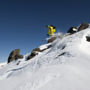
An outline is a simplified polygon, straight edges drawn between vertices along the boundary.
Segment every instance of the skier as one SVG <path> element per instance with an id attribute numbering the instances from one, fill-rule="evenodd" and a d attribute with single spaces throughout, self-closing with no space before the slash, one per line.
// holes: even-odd
<path id="1" fill-rule="evenodd" d="M 46 26 L 48 29 L 48 34 L 51 38 L 53 36 L 56 30 L 56 29 L 57 28 L 52 25 L 46 25 Z"/>

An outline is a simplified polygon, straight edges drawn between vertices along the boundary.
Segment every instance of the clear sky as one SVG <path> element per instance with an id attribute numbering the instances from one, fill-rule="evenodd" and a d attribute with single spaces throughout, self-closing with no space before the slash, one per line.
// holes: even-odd
<path id="1" fill-rule="evenodd" d="M 90 0 L 0 0 L 0 62 L 6 61 L 8 58 L 10 52 L 15 49 L 20 48 L 21 50 L 21 54 L 25 54 L 30 52 L 32 49 L 37 47 L 41 44 L 45 43 L 45 41 L 41 41 L 46 38 L 47 30 L 45 27 L 45 25 L 51 24 L 57 27 L 57 32 L 66 32 L 70 26 L 76 25 L 76 26 L 80 24 L 81 22 L 85 22 L 90 23 Z"/>

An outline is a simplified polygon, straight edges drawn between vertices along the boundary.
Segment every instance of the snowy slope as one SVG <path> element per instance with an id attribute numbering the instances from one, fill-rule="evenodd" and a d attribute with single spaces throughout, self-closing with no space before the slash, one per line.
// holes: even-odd
<path id="1" fill-rule="evenodd" d="M 8 63 L 4 62 L 2 63 L 0 63 L 0 68 L 1 68 Z"/>
<path id="2" fill-rule="evenodd" d="M 17 62 L 13 62 L 7 65 L 0 69 L 0 90 L 90 90 L 90 77 L 89 79 L 90 73 L 90 52 L 89 54 L 90 48 L 90 42 L 87 42 L 86 40 L 86 36 L 89 35 L 90 35 L 90 28 L 87 29 L 82 31 L 81 31 L 72 35 L 66 36 L 61 39 L 62 38 L 56 38 L 58 39 L 51 43 L 52 47 L 39 54 L 35 57 L 32 59 L 28 61 L 25 61 L 25 59 L 28 55 L 28 54 L 23 57 L 25 58 L 18 61 L 21 61 L 19 65 L 16 65 Z M 47 46 L 47 45 L 48 44 L 39 47 L 43 48 Z"/>

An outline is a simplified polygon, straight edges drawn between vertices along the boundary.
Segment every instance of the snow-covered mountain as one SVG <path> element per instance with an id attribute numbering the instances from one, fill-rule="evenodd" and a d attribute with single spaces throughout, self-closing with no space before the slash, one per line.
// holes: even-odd
<path id="1" fill-rule="evenodd" d="M 21 61 L 19 65 L 17 65 L 17 62 L 19 61 L 9 63 L 2 68 L 0 70 L 0 90 L 90 90 L 90 51 L 90 42 L 88 42 L 85 37 L 90 35 L 90 27 L 86 29 L 71 35 L 64 36 L 63 38 L 58 37 L 52 44 L 51 42 L 52 47 L 40 53 L 36 56 L 30 60 L 26 61 L 25 60 L 25 59 L 28 55 L 28 54 L 24 56 L 24 58 L 19 60 L 20 61 Z M 40 46 L 41 48 L 46 47 L 47 43 L 46 45 Z"/>

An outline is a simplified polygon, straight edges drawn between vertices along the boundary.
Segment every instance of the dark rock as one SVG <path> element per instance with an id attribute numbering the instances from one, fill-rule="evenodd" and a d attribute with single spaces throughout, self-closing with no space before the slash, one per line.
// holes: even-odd
<path id="1" fill-rule="evenodd" d="M 20 55 L 20 49 L 17 49 L 13 50 L 10 54 L 8 58 L 8 63 L 9 63 L 15 60 L 22 59 L 23 57 L 23 55 Z"/>
<path id="2" fill-rule="evenodd" d="M 63 45 L 62 50 L 65 49 L 66 46 L 64 46 Z"/>
<path id="3" fill-rule="evenodd" d="M 65 52 L 64 52 L 59 55 L 60 56 L 65 55 L 67 53 Z"/>
<path id="4" fill-rule="evenodd" d="M 36 52 L 42 52 L 48 48 L 45 48 L 41 50 L 39 49 L 41 48 L 36 48 L 31 51 L 35 53 Z"/>
<path id="5" fill-rule="evenodd" d="M 64 52 L 62 53 L 55 58 L 57 58 L 66 54 L 66 52 Z"/>
<path id="6" fill-rule="evenodd" d="M 41 48 L 36 48 L 32 50 L 32 54 L 34 51 L 34 53 L 39 52 L 44 52 L 42 51 L 46 50 L 46 48 L 42 50 L 39 49 Z"/>
<path id="7" fill-rule="evenodd" d="M 34 48 L 32 52 L 35 51 L 41 52 L 40 48 L 35 48 L 35 50 Z"/>
<path id="8" fill-rule="evenodd" d="M 27 60 L 34 58 L 37 54 L 38 55 L 39 52 L 42 52 L 52 47 L 52 45 L 48 45 L 47 48 L 45 48 L 41 50 L 39 49 L 41 48 L 36 48 L 32 50 L 31 54 L 27 57 Z"/>
<path id="9" fill-rule="evenodd" d="M 52 37 L 48 40 L 48 44 L 49 43 L 53 42 L 56 38 L 57 37 Z"/>
<path id="10" fill-rule="evenodd" d="M 67 32 L 68 33 L 73 34 L 77 32 L 77 27 L 74 26 L 70 28 Z"/>
<path id="11" fill-rule="evenodd" d="M 41 48 L 36 48 L 34 49 L 33 49 L 31 53 L 27 58 L 27 60 L 31 59 L 37 55 L 39 51 L 40 52 L 43 51 L 39 49 Z"/>
<path id="12" fill-rule="evenodd" d="M 82 23 L 78 29 L 78 31 L 84 30 L 85 29 L 89 27 L 89 24 L 85 23 Z"/>
<path id="13" fill-rule="evenodd" d="M 37 55 L 38 55 L 38 52 L 42 52 L 47 49 L 40 50 L 40 48 L 36 48 L 34 49 L 33 49 L 31 53 L 27 58 L 27 60 L 31 59 Z"/>
<path id="14" fill-rule="evenodd" d="M 64 52 L 62 53 L 55 58 L 57 58 L 61 56 L 65 55 L 69 57 L 72 55 L 68 52 Z"/>
<path id="15" fill-rule="evenodd" d="M 86 39 L 89 43 L 90 41 L 90 36 L 86 36 Z"/>
<path id="16" fill-rule="evenodd" d="M 30 52 L 32 53 L 27 57 L 27 60 L 31 59 L 37 55 L 37 54 L 39 54 L 34 51 Z"/>
<path id="17" fill-rule="evenodd" d="M 18 61 L 17 65 L 19 65 L 21 61 Z"/>
<path id="18" fill-rule="evenodd" d="M 50 45 L 46 48 L 48 49 L 52 47 L 52 45 Z"/>

